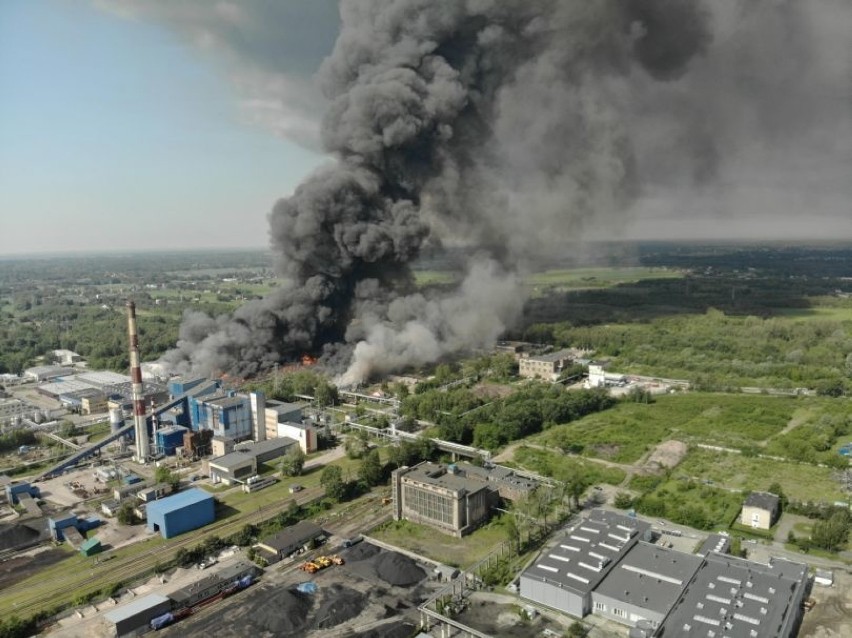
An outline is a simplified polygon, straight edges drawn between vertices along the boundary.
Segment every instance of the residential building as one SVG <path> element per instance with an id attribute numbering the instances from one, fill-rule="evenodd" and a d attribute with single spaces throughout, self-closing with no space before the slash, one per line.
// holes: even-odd
<path id="1" fill-rule="evenodd" d="M 780 512 L 780 500 L 778 496 L 767 492 L 752 492 L 746 499 L 743 506 L 741 517 L 741 524 L 755 528 L 768 530 L 774 525 Z"/>

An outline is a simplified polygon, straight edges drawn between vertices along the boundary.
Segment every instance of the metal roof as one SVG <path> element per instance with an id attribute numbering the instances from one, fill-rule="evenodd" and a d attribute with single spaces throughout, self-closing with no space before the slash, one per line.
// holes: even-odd
<path id="1" fill-rule="evenodd" d="M 808 569 L 806 565 L 775 559 L 768 565 L 724 555 L 710 553 L 679 601 L 661 627 L 659 636 L 725 636 L 729 638 L 784 638 L 790 635 L 798 609 L 790 609 L 790 605 L 798 605 L 800 588 L 805 586 Z"/>
<path id="2" fill-rule="evenodd" d="M 152 502 L 148 504 L 147 511 L 149 516 L 173 511 L 191 505 L 209 500 L 213 500 L 213 496 L 205 491 L 198 488 L 191 488 L 184 491 L 168 497 Z"/>
<path id="3" fill-rule="evenodd" d="M 170 593 L 170 598 L 179 604 L 191 598 L 199 592 L 222 583 L 229 582 L 247 573 L 255 573 L 256 569 L 253 564 L 240 560 L 236 560 L 222 565 L 219 569 L 206 575 L 190 584 L 180 588 Z"/>
<path id="4" fill-rule="evenodd" d="M 727 552 L 731 544 L 730 537 L 725 535 L 713 533 L 709 535 L 695 554 L 703 556 L 710 552 L 722 553 L 723 554 Z"/>
<path id="5" fill-rule="evenodd" d="M 667 613 L 702 563 L 701 557 L 664 548 L 640 541 L 633 546 L 604 578 L 594 592 L 623 602 L 663 614 Z"/>
<path id="6" fill-rule="evenodd" d="M 593 509 L 592 514 L 599 512 L 595 521 L 591 517 L 574 524 L 554 545 L 544 552 L 523 572 L 523 576 L 543 582 L 551 583 L 582 595 L 592 591 L 613 567 L 618 559 L 626 553 L 637 540 L 643 528 L 633 519 L 610 512 Z"/>
<path id="7" fill-rule="evenodd" d="M 246 449 L 236 451 L 214 458 L 209 461 L 210 465 L 228 470 L 238 467 L 249 461 L 249 462 L 256 458 L 256 453 Z"/>
<path id="8" fill-rule="evenodd" d="M 323 534 L 322 528 L 310 521 L 302 520 L 295 524 L 270 537 L 262 540 L 260 544 L 270 547 L 277 551 L 285 550 L 295 545 L 299 545 L 309 541 Z"/>
<path id="9" fill-rule="evenodd" d="M 117 608 L 103 615 L 109 621 L 116 624 L 149 610 L 162 605 L 164 603 L 171 603 L 170 599 L 159 594 L 150 594 L 137 599 L 132 602 Z"/>

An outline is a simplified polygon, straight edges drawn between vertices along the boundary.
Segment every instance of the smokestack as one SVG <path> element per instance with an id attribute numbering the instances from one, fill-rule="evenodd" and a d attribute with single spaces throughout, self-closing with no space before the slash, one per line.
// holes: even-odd
<path id="1" fill-rule="evenodd" d="M 143 396 L 142 376 L 140 362 L 135 304 L 132 300 L 126 303 L 128 314 L 128 331 L 129 337 L 133 411 L 134 415 L 134 428 L 136 443 L 136 460 L 141 463 L 145 463 L 149 456 L 149 445 Z"/>

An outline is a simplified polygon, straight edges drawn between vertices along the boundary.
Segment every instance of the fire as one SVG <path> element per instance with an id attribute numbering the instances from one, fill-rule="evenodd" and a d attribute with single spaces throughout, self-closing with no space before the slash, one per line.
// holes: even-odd
<path id="1" fill-rule="evenodd" d="M 301 360 L 301 364 L 304 366 L 311 366 L 317 363 L 317 359 L 307 353 L 302 355 Z"/>

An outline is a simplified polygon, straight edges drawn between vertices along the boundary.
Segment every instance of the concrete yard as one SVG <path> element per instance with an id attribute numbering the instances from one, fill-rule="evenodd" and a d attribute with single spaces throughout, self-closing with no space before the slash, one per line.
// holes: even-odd
<path id="1" fill-rule="evenodd" d="M 834 573 L 835 581 L 833 587 L 825 587 L 814 584 L 810 595 L 817 603 L 810 611 L 806 610 L 799 634 L 799 638 L 844 638 L 852 635 L 852 575 L 835 569 Z"/>

